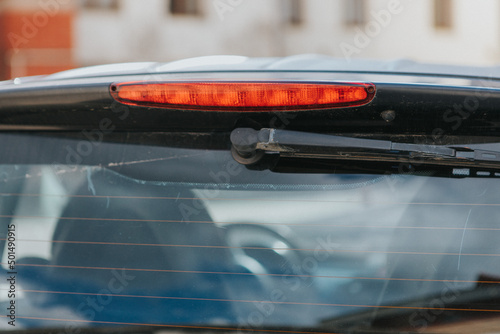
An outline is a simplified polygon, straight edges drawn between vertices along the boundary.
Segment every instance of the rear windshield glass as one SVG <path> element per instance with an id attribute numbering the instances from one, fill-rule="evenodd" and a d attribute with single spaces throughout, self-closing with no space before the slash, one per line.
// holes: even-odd
<path id="1" fill-rule="evenodd" d="M 0 303 L 3 314 L 0 329 L 51 328 L 77 332 L 79 328 L 156 326 L 166 329 L 186 330 L 197 328 L 212 330 L 223 328 L 234 331 L 273 330 L 286 332 L 333 331 L 374 326 L 384 330 L 420 331 L 458 319 L 473 319 L 494 315 L 498 305 L 494 303 L 500 274 L 500 227 L 496 220 L 500 215 L 499 181 L 494 179 L 462 179 L 399 175 L 278 174 L 267 171 L 250 170 L 234 162 L 229 151 L 219 151 L 102 143 L 89 154 L 80 154 L 78 141 L 19 136 L 14 139 L 20 145 L 36 144 L 48 151 L 61 150 L 63 158 L 52 161 L 29 161 L 24 154 L 41 157 L 44 152 L 23 152 L 13 146 L 3 150 L 0 168 L 0 204 L 2 260 Z M 3 141 L 14 142 L 12 136 L 2 135 Z"/>

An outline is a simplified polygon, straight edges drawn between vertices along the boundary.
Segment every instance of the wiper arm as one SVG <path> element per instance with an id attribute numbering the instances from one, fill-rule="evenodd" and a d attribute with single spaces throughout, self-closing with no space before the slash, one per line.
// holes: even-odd
<path id="1" fill-rule="evenodd" d="M 372 162 L 374 171 L 389 173 L 393 172 L 395 162 L 400 162 L 423 166 L 437 166 L 440 171 L 447 169 L 451 176 L 496 176 L 491 174 L 472 175 L 469 171 L 456 169 L 463 168 L 482 169 L 492 171 L 500 171 L 500 151 L 485 150 L 480 148 L 472 148 L 458 145 L 454 146 L 403 143 L 384 140 L 367 139 L 303 132 L 265 128 L 260 130 L 255 130 L 247 128 L 240 128 L 233 131 L 231 135 L 231 140 L 233 147 L 233 155 L 238 162 L 247 165 L 257 164 L 266 155 L 278 155 L 282 158 L 291 159 L 303 159 L 302 163 L 308 164 L 306 160 L 319 159 L 323 161 L 343 161 L 343 166 L 346 167 L 346 161 L 351 161 L 364 162 Z"/>

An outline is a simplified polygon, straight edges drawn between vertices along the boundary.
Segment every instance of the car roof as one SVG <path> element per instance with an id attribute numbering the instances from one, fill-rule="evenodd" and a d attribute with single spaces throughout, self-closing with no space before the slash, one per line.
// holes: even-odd
<path id="1" fill-rule="evenodd" d="M 407 59 L 398 59 L 387 61 L 368 59 L 349 59 L 313 54 L 300 55 L 278 58 L 252 58 L 241 56 L 228 55 L 210 56 L 191 58 L 166 63 L 150 62 L 143 62 L 112 64 L 87 67 L 66 71 L 47 76 L 46 79 L 65 79 L 116 75 L 131 74 L 152 74 L 177 72 L 224 71 L 290 71 L 353 72 L 396 74 L 409 74 L 433 76 L 471 77 L 500 78 L 500 66 L 488 67 L 459 66 L 453 65 L 420 63 Z"/>

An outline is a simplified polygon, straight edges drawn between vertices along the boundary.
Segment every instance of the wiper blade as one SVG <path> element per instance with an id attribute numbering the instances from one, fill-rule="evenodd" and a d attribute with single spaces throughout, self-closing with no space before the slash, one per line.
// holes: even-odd
<path id="1" fill-rule="evenodd" d="M 459 145 L 437 145 L 402 143 L 385 140 L 368 139 L 266 128 L 259 130 L 247 128 L 238 128 L 231 133 L 231 139 L 233 150 L 233 157 L 239 162 L 246 165 L 256 165 L 266 156 L 278 156 L 287 160 L 300 159 L 303 165 L 314 165 L 317 170 L 319 165 L 309 160 L 322 160 L 321 166 L 326 169 L 339 166 L 337 162 L 341 162 L 341 166 L 347 169 L 358 166 L 380 173 L 393 173 L 398 163 L 410 164 L 420 170 L 425 166 L 427 171 L 432 165 L 440 176 L 445 171 L 452 176 L 500 176 L 494 173 L 500 170 L 500 151 L 481 149 L 480 143 L 473 148 Z"/>

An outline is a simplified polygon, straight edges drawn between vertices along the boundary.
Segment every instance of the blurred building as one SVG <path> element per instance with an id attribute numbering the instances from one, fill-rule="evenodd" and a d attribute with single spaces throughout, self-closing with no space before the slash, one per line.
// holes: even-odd
<path id="1" fill-rule="evenodd" d="M 218 54 L 236 54 L 252 56 L 280 56 L 304 53 L 317 53 L 349 58 L 407 58 L 422 61 L 474 65 L 491 65 L 500 61 L 500 2 L 493 0 L 472 1 L 468 0 L 0 0 L 0 55 L 4 61 L 0 63 L 0 74 L 3 78 L 15 76 L 48 73 L 75 66 L 134 61 L 167 61 L 189 57 Z"/>
<path id="2" fill-rule="evenodd" d="M 69 1 L 43 0 L 0 0 L 0 78 L 6 78 L 30 75 L 44 74 L 67 69 L 75 66 L 74 57 L 74 35 L 73 31 L 75 16 L 75 5 Z"/>

